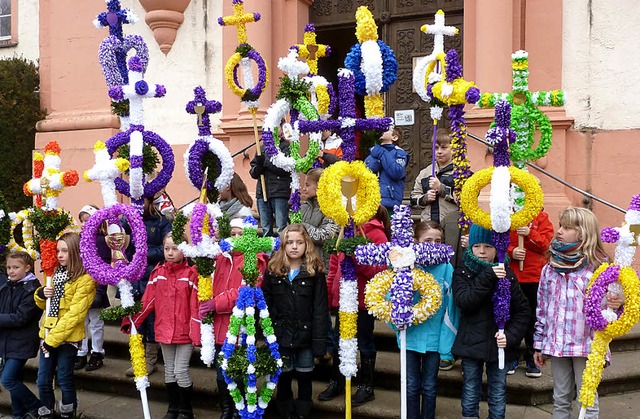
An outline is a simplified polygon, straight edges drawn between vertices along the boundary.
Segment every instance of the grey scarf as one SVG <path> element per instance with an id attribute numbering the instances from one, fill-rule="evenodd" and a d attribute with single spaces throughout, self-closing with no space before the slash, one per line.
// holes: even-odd
<path id="1" fill-rule="evenodd" d="M 245 206 L 236 198 L 232 198 L 231 200 L 223 201 L 219 201 L 219 205 L 222 212 L 228 214 L 230 219 L 236 218 L 234 216 Z"/>

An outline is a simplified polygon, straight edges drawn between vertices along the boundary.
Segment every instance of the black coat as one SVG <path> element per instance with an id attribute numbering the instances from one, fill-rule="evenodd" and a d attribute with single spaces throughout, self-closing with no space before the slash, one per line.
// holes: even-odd
<path id="1" fill-rule="evenodd" d="M 32 275 L 32 280 L 21 282 L 12 282 L 3 277 L 0 281 L 0 357 L 5 358 L 27 359 L 35 357 L 38 352 L 40 340 L 38 336 L 39 330 L 39 321 L 43 311 L 35 305 L 34 293 L 41 283 Z"/>
<path id="2" fill-rule="evenodd" d="M 250 163 L 250 174 L 252 178 L 258 180 L 256 190 L 256 199 L 263 199 L 262 190 L 262 184 L 260 180 L 260 175 L 264 175 L 267 191 L 267 198 L 290 198 L 291 190 L 290 184 L 291 182 L 291 176 L 289 172 L 275 166 L 265 154 L 263 146 L 261 157 L 256 154 Z M 286 156 L 290 156 L 289 147 L 289 143 L 285 140 L 281 140 L 280 145 L 280 149 Z"/>
<path id="3" fill-rule="evenodd" d="M 266 272 L 262 285 L 263 291 L 279 346 L 288 349 L 299 349 L 311 347 L 314 356 L 321 356 L 325 354 L 328 329 L 328 302 L 326 280 L 325 275 L 321 273 L 312 276 L 303 268 L 298 275 L 291 281 L 285 276 L 276 276 L 270 272 Z"/>
<path id="4" fill-rule="evenodd" d="M 452 287 L 455 303 L 460 308 L 461 316 L 457 334 L 452 350 L 453 354 L 458 357 L 475 359 L 493 363 L 498 361 L 498 351 L 495 336 L 498 330 L 494 319 L 492 298 L 497 279 L 492 269 L 488 267 L 475 276 L 467 267 L 461 267 L 454 271 Z M 505 332 L 507 339 L 507 346 L 505 350 L 505 358 L 506 364 L 518 358 L 518 347 L 527 330 L 530 316 L 528 302 L 519 285 L 514 273 L 507 267 L 507 276 L 511 284 L 510 320 L 506 323 Z"/>

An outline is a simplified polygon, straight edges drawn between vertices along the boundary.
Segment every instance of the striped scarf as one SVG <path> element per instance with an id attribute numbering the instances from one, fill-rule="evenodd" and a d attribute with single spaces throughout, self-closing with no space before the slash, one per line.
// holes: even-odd
<path id="1" fill-rule="evenodd" d="M 556 271 L 560 273 L 567 273 L 582 268 L 587 262 L 587 258 L 585 254 L 577 249 L 581 246 L 581 242 L 565 243 L 560 242 L 555 239 L 552 242 L 549 250 L 551 255 L 549 262 Z"/>

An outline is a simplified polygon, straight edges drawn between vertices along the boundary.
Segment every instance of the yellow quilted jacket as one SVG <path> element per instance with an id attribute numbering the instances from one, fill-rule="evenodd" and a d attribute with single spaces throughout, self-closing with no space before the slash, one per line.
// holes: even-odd
<path id="1" fill-rule="evenodd" d="M 89 275 L 85 274 L 72 281 L 66 282 L 64 290 L 64 296 L 60 301 L 59 313 L 58 317 L 44 317 L 42 321 L 39 335 L 43 340 L 45 337 L 45 328 L 50 330 L 44 342 L 53 347 L 58 347 L 64 342 L 80 342 L 85 336 L 84 320 L 96 294 L 96 288 L 95 283 Z M 46 300 L 39 297 L 40 289 L 38 289 L 34 295 L 35 302 L 40 308 L 44 310 L 46 305 Z"/>

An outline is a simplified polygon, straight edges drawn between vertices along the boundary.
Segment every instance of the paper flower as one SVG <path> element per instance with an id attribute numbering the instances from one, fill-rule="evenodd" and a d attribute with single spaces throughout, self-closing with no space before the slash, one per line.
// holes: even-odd
<path id="1" fill-rule="evenodd" d="M 309 73 L 312 75 L 318 75 L 318 59 L 331 55 L 331 49 L 329 45 L 317 44 L 317 38 L 314 24 L 307 24 L 304 29 L 303 44 L 297 44 L 295 45 L 300 57 L 304 58 L 309 68 Z"/>
<path id="2" fill-rule="evenodd" d="M 11 223 L 9 240 L 7 246 L 10 251 L 22 251 L 28 253 L 31 258 L 35 260 L 39 257 L 39 253 L 36 250 L 33 234 L 33 224 L 30 218 L 31 210 L 25 209 L 15 213 L 10 214 Z M 16 242 L 14 232 L 18 225 L 22 225 L 22 237 L 24 245 L 23 247 Z"/>
<path id="3" fill-rule="evenodd" d="M 103 199 L 105 207 L 109 207 L 118 203 L 116 193 L 115 179 L 117 178 L 129 168 L 129 161 L 123 158 L 118 158 L 112 159 L 104 142 L 99 141 L 94 145 L 95 165 L 84 173 L 84 177 L 87 182 L 96 181 L 100 181 Z"/>

